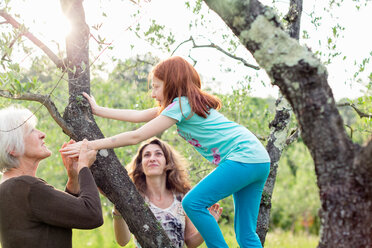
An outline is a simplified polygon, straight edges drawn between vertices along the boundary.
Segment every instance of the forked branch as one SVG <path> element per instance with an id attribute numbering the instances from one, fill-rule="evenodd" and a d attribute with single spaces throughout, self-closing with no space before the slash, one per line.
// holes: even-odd
<path id="1" fill-rule="evenodd" d="M 172 56 L 178 48 L 182 45 L 188 42 L 192 42 L 193 46 L 192 48 L 212 48 L 216 49 L 221 52 L 230 57 L 241 62 L 246 66 L 256 70 L 260 70 L 260 67 L 258 66 L 253 65 L 247 62 L 247 61 L 240 57 L 238 57 L 226 51 L 219 46 L 213 43 L 208 44 L 204 45 L 197 45 L 195 42 L 194 38 L 191 36 L 189 39 L 184 41 L 180 43 L 172 53 Z"/>

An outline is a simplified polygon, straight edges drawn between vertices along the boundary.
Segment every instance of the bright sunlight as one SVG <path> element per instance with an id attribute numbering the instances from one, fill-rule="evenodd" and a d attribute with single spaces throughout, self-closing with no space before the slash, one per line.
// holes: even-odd
<path id="1" fill-rule="evenodd" d="M 24 23 L 27 23 L 27 27 L 29 31 L 39 38 L 48 45 L 54 48 L 57 44 L 64 44 L 64 40 L 70 31 L 71 27 L 69 22 L 62 12 L 59 4 L 56 4 L 56 1 L 46 1 L 40 0 L 26 1 L 16 0 L 20 4 L 14 4 L 15 7 L 13 7 L 16 13 L 21 13 L 20 18 L 24 20 Z M 35 17 L 35 12 L 31 11 L 24 11 L 27 10 L 34 9 L 41 8 L 48 11 L 37 11 L 37 17 Z"/>

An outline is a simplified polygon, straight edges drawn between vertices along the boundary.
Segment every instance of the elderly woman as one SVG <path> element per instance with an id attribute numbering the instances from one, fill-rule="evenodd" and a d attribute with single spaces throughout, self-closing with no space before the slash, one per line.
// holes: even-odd
<path id="1" fill-rule="evenodd" d="M 44 142 L 45 134 L 35 128 L 36 118 L 29 110 L 24 108 L 9 107 L 0 111 L 0 170 L 3 174 L 0 183 L 0 240 L 2 248 L 43 247 L 63 248 L 72 247 L 72 228 L 85 229 L 91 229 L 101 226 L 103 222 L 100 200 L 96 184 L 88 167 L 95 161 L 97 151 L 87 149 L 87 141 L 84 140 L 78 159 L 69 158 L 62 155 L 62 160 L 67 171 L 68 179 L 65 192 L 56 189 L 41 179 L 36 177 L 36 172 L 40 162 L 51 155 L 51 151 L 46 147 Z M 75 142 L 70 140 L 69 144 Z M 66 142 L 62 147 L 67 146 Z"/>

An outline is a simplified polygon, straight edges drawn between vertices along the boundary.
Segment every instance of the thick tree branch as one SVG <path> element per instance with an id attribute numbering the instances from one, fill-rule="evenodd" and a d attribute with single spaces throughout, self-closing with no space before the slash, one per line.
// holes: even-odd
<path id="1" fill-rule="evenodd" d="M 240 57 L 238 57 L 226 51 L 219 46 L 213 43 L 206 45 L 197 45 L 195 42 L 194 38 L 191 36 L 189 39 L 184 41 L 180 43 L 172 53 L 172 56 L 178 48 L 182 45 L 188 42 L 192 42 L 193 46 L 192 48 L 212 48 L 216 49 L 229 57 L 230 57 L 243 63 L 243 65 L 256 70 L 258 70 L 261 68 L 258 66 L 256 66 L 249 63 L 247 61 Z"/>
<path id="2" fill-rule="evenodd" d="M 228 2 L 212 0 L 205 0 L 207 4 L 222 17 L 227 24 L 252 54 L 261 67 L 265 69 L 274 84 L 279 86 L 282 93 L 289 101 L 300 125 L 302 137 L 314 156 L 323 164 L 324 160 L 335 157 L 335 153 L 341 154 L 347 158 L 353 153 L 352 144 L 345 131 L 341 117 L 337 110 L 331 89 L 327 82 L 327 70 L 320 60 L 305 47 L 301 46 L 297 40 L 293 39 L 284 31 L 278 18 L 273 9 L 262 5 L 258 0 L 251 0 L 247 3 L 237 0 Z M 330 144 L 330 140 L 324 139 L 318 140 L 317 137 L 335 137 L 336 133 L 338 141 Z"/>
<path id="3" fill-rule="evenodd" d="M 67 69 L 63 61 L 55 54 L 42 42 L 31 33 L 29 31 L 25 31 L 21 34 L 25 36 L 37 46 L 55 63 L 57 67 L 62 69 L 63 70 Z M 19 23 L 11 16 L 3 10 L 0 10 L 0 16 L 1 16 L 10 24 L 16 29 L 20 29 L 21 28 L 21 24 Z"/>
<path id="4" fill-rule="evenodd" d="M 306 47 L 302 46 L 285 32 L 278 17 L 272 9 L 263 5 L 257 0 L 242 1 L 238 0 L 221 1 L 217 0 L 205 0 L 209 7 L 217 12 L 234 33 L 252 54 L 261 68 L 265 70 L 274 84 L 278 86 L 281 92 L 289 102 L 296 116 L 301 131 L 301 135 L 312 156 L 314 162 L 321 205 L 319 213 L 321 219 L 322 229 L 318 248 L 342 247 L 372 247 L 372 238 L 367 234 L 372 233 L 371 220 L 372 192 L 371 167 L 364 166 L 371 163 L 372 146 L 370 143 L 364 148 L 352 143 L 345 130 L 343 121 L 339 113 L 330 87 L 327 81 L 328 76 L 327 69 L 317 57 Z M 263 193 L 263 199 L 268 197 Z"/>
<path id="5" fill-rule="evenodd" d="M 282 152 L 286 146 L 286 142 L 289 128 L 289 124 L 292 111 L 288 101 L 287 102 L 281 94 L 279 96 L 275 104 L 276 106 L 276 112 L 274 120 L 270 122 L 269 126 L 270 128 L 270 133 L 266 147 L 266 151 L 267 150 L 271 159 L 270 172 L 265 184 L 263 191 L 259 213 L 257 227 L 257 233 L 260 238 L 262 244 L 264 244 L 265 240 L 269 227 L 270 214 L 271 206 L 271 199 L 274 188 L 279 162 Z"/>
<path id="6" fill-rule="evenodd" d="M 50 98 L 51 97 L 39 94 L 25 93 L 21 95 L 14 95 L 12 94 L 8 91 L 0 90 L 0 96 L 5 98 L 17 100 L 35 101 L 40 103 L 47 108 L 48 111 L 52 117 L 56 122 L 63 130 L 66 134 L 76 140 L 78 139 L 73 134 L 73 130 L 71 126 L 67 123 L 63 119 L 54 103 Z"/>
<path id="7" fill-rule="evenodd" d="M 135 236 L 142 247 L 174 247 L 163 229 L 159 224 L 151 211 L 145 203 L 143 197 L 139 194 L 129 176 L 112 149 L 102 149 L 97 156 L 96 161 L 91 168 L 91 170 L 97 185 L 122 215 L 128 225 L 129 229 Z M 68 70 L 69 84 L 69 103 L 64 112 L 63 118 L 73 127 L 74 134 L 81 139 L 95 140 L 104 137 L 94 120 L 89 104 L 85 99 L 81 99 L 81 92 L 85 92 L 90 93 L 90 76 L 89 63 L 89 40 L 90 34 L 89 27 L 85 20 L 85 14 L 83 6 L 83 0 L 60 0 L 61 7 L 64 13 L 70 20 L 72 27 L 70 34 L 66 37 L 66 50 L 67 58 L 70 66 L 77 69 L 73 71 Z"/>
<path id="8" fill-rule="evenodd" d="M 264 244 L 269 225 L 271 206 L 271 199 L 275 184 L 277 172 L 277 170 L 282 152 L 285 148 L 287 146 L 297 138 L 299 132 L 292 133 L 291 137 L 287 139 L 289 131 L 289 125 L 292 113 L 292 110 L 287 100 L 280 94 L 276 102 L 276 112 L 274 120 L 269 125 L 271 132 L 266 147 L 271 159 L 270 172 L 264 188 L 258 219 L 257 232 L 260 238 L 262 244 Z M 292 19 L 288 20 L 288 32 L 291 37 L 298 40 L 299 38 L 299 32 L 295 31 L 300 29 L 300 17 L 303 9 L 298 7 L 296 15 Z M 302 6 L 302 0 L 291 0 L 290 9 L 289 13 L 298 6 Z"/>
<path id="9" fill-rule="evenodd" d="M 344 103 L 337 104 L 338 107 L 342 107 L 349 106 L 351 107 L 356 111 L 360 118 L 364 118 L 362 117 L 368 118 L 372 118 L 372 114 L 370 113 L 365 113 L 361 111 L 352 103 L 346 103 L 348 102 Z"/>

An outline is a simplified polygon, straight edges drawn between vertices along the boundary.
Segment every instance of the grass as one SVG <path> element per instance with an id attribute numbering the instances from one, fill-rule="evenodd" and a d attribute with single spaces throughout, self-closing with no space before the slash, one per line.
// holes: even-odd
<path id="1" fill-rule="evenodd" d="M 285 231 L 278 229 L 271 231 L 267 234 L 265 244 L 265 248 L 300 248 L 298 247 L 305 248 L 313 248 L 317 247 L 319 239 L 318 236 L 311 235 L 304 232 L 295 234 L 289 231 Z"/>
<path id="2" fill-rule="evenodd" d="M 73 248 L 113 248 L 120 247 L 115 240 L 113 229 L 112 221 L 110 217 L 106 214 L 104 225 L 94 230 L 73 230 Z M 293 234 L 291 231 L 284 231 L 277 229 L 269 232 L 267 235 L 265 244 L 265 248 L 313 248 L 317 246 L 318 242 L 318 237 L 304 233 Z M 232 224 L 227 225 L 220 225 L 226 241 L 230 248 L 235 248 L 239 247 L 236 241 Z M 124 247 L 128 248 L 135 248 L 135 246 L 132 239 L 130 243 Z M 205 242 L 199 248 L 206 248 Z"/>
<path id="3" fill-rule="evenodd" d="M 73 248 L 116 248 L 120 247 L 115 240 L 112 221 L 111 217 L 105 214 L 104 218 L 105 224 L 98 228 L 93 230 L 83 230 L 73 229 Z M 293 232 L 276 229 L 268 233 L 266 237 L 265 248 L 315 248 L 318 243 L 318 237 L 304 233 L 293 234 Z M 239 247 L 236 241 L 233 229 L 233 225 L 221 225 L 221 229 L 224 235 L 225 240 L 230 248 L 237 248 Z M 136 248 L 132 240 L 124 247 L 129 248 Z M 206 248 L 205 242 L 199 248 Z"/>

